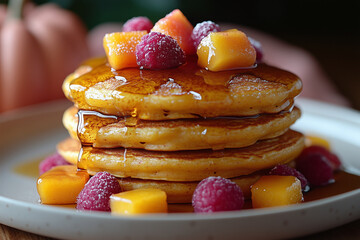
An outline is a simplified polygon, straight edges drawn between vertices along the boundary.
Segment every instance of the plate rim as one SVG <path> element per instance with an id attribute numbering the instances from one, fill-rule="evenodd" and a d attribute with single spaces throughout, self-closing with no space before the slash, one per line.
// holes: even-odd
<path id="1" fill-rule="evenodd" d="M 173 213 L 167 214 L 157 213 L 136 215 L 136 219 L 144 221 L 151 221 L 155 219 L 162 221 L 175 218 L 184 217 L 180 220 L 203 220 L 228 218 L 241 217 L 253 217 L 266 215 L 270 215 L 277 213 L 291 212 L 309 209 L 322 205 L 329 204 L 339 201 L 345 198 L 360 196 L 360 188 L 351 191 L 332 196 L 326 198 L 289 206 L 254 209 L 246 209 L 237 211 L 219 212 L 215 212 L 210 214 L 178 213 Z M 11 204 L 24 208 L 30 208 L 41 211 L 46 210 L 55 214 L 57 213 L 64 214 L 71 214 L 75 213 L 82 217 L 87 217 L 108 218 L 113 219 L 114 217 L 121 220 L 134 219 L 134 216 L 127 215 L 121 216 L 112 215 L 106 212 L 86 211 L 79 211 L 75 209 L 70 209 L 63 207 L 37 204 L 13 199 L 0 195 L 0 203 Z"/>

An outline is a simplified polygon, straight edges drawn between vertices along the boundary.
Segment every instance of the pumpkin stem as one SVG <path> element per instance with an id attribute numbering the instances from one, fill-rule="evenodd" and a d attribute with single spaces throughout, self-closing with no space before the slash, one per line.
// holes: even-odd
<path id="1" fill-rule="evenodd" d="M 22 19 L 23 17 L 23 9 L 26 2 L 26 0 L 9 0 L 7 14 L 6 18 L 7 20 L 14 19 Z"/>

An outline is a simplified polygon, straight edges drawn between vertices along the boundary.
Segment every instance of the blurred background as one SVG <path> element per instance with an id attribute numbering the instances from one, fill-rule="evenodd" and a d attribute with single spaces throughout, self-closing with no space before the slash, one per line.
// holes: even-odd
<path id="1" fill-rule="evenodd" d="M 53 2 L 77 14 L 90 32 L 100 24 L 111 22 L 124 22 L 133 16 L 148 16 L 154 23 L 175 8 L 179 8 L 194 26 L 199 22 L 206 20 L 211 20 L 218 23 L 223 22 L 237 24 L 256 29 L 276 37 L 292 45 L 302 48 L 311 54 L 317 60 L 325 75 L 334 85 L 338 91 L 348 99 L 352 107 L 360 110 L 360 75 L 357 71 L 360 65 L 360 1 L 337 1 L 333 0 L 323 1 L 304 0 L 300 1 L 289 1 L 281 0 L 235 1 L 223 0 L 219 1 L 211 0 L 137 0 L 127 1 L 105 0 L 100 1 L 94 0 L 55 0 L 49 1 L 35 0 L 36 5 L 48 2 Z M 319 95 L 324 94 L 320 91 L 316 91 Z M 0 0 L 1 3 L 8 2 Z"/>

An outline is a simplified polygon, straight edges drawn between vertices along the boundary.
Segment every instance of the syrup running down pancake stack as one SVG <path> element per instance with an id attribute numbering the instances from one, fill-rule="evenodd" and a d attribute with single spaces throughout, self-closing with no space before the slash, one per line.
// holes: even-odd
<path id="1" fill-rule="evenodd" d="M 299 155 L 304 146 L 303 134 L 288 129 L 301 115 L 300 110 L 294 106 L 294 98 L 300 93 L 302 86 L 301 80 L 292 73 L 261 63 L 252 68 L 212 72 L 198 66 L 195 58 L 189 56 L 186 63 L 176 68 L 161 70 L 147 70 L 136 68 L 131 68 L 115 71 L 109 66 L 105 58 L 94 59 L 84 63 L 64 81 L 63 90 L 68 99 L 74 102 L 74 107 L 69 108 L 64 115 L 63 122 L 71 137 L 58 144 L 58 151 L 67 160 L 93 175 L 100 171 L 106 171 L 118 177 L 121 187 L 125 190 L 140 188 L 158 188 L 166 191 L 169 203 L 190 203 L 192 194 L 199 181 L 210 176 L 218 176 L 229 178 L 241 187 L 246 198 L 250 196 L 250 186 L 269 169 L 276 165 L 289 163 Z"/>

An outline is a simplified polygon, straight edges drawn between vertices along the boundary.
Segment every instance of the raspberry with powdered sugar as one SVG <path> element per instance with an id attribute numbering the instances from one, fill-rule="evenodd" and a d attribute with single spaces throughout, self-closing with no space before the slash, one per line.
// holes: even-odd
<path id="1" fill-rule="evenodd" d="M 181 65 L 185 63 L 185 54 L 176 41 L 171 37 L 167 35 L 157 32 L 152 32 L 142 37 L 141 41 L 136 47 L 136 60 L 138 65 L 143 68 L 148 69 L 164 69 L 176 67 Z"/>
<path id="2" fill-rule="evenodd" d="M 114 176 L 107 172 L 99 172 L 91 178 L 80 193 L 77 198 L 77 209 L 80 210 L 103 211 L 110 211 L 110 204 L 109 200 L 111 195 L 121 192 L 121 188 L 119 182 Z"/>

